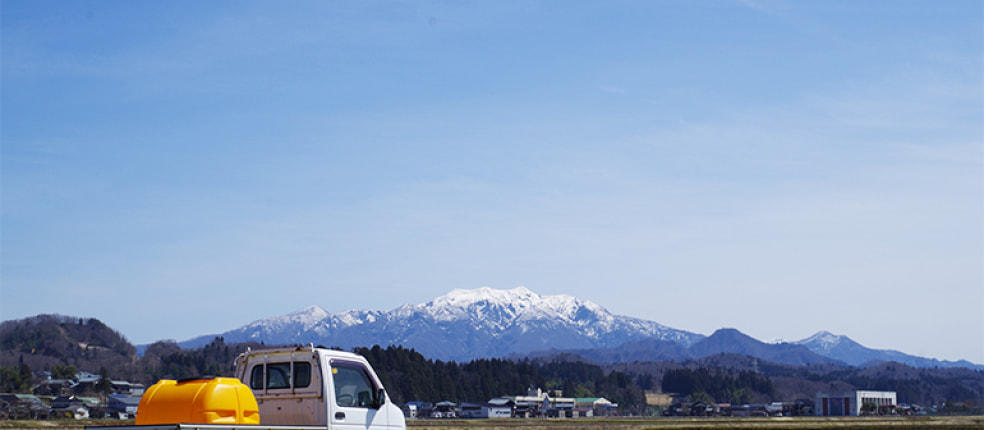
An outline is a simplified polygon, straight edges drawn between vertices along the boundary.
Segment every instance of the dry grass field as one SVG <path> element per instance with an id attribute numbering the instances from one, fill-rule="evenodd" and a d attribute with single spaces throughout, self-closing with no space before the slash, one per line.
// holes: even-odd
<path id="1" fill-rule="evenodd" d="M 411 420 L 407 423 L 408 430 L 517 430 L 521 429 L 540 430 L 638 430 L 661 429 L 710 430 L 749 430 L 772 429 L 814 430 L 846 429 L 883 430 L 984 429 L 984 416 L 960 416 L 956 417 L 928 417 L 908 418 L 896 417 L 874 418 L 624 418 L 572 419 L 509 419 L 487 420 Z M 0 430 L 83 430 L 85 426 L 103 426 L 132 425 L 132 421 L 93 421 L 48 420 L 44 421 L 0 421 Z"/>
<path id="2" fill-rule="evenodd" d="M 512 430 L 521 429 L 544 430 L 637 430 L 660 429 L 715 430 L 727 429 L 744 430 L 771 429 L 824 430 L 833 429 L 907 429 L 911 430 L 934 429 L 984 429 L 984 415 L 971 417 L 928 417 L 908 418 L 896 417 L 874 418 L 690 418 L 634 418 L 562 419 L 537 419 L 531 420 L 515 419 L 493 420 L 416 420 L 408 421 L 408 430 Z"/>

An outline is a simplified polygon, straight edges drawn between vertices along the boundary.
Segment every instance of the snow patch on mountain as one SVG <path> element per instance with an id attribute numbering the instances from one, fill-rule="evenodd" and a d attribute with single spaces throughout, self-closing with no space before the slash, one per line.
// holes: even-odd
<path id="1" fill-rule="evenodd" d="M 346 327 L 376 322 L 380 314 L 381 313 L 378 311 L 354 310 L 350 310 L 331 316 L 333 321 L 336 322 L 335 327 Z"/>
<path id="2" fill-rule="evenodd" d="M 309 330 L 318 324 L 323 320 L 330 315 L 327 311 L 320 307 L 316 306 L 310 306 L 301 310 L 282 316 L 273 317 L 255 321 L 245 327 L 254 327 L 261 330 L 269 332 L 291 328 L 296 328 L 302 330 Z"/>
<path id="3" fill-rule="evenodd" d="M 815 352 L 821 352 L 828 353 L 843 342 L 851 340 L 841 335 L 836 335 L 827 331 L 820 331 L 815 334 L 805 339 L 796 342 L 794 343 L 805 345 Z"/>

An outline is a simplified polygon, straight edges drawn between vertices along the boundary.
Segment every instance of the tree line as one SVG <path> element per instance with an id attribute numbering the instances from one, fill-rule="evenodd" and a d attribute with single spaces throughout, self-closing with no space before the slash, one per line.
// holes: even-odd
<path id="1" fill-rule="evenodd" d="M 399 403 L 416 400 L 428 401 L 483 402 L 495 397 L 525 395 L 530 388 L 539 388 L 548 393 L 559 390 L 564 397 L 603 397 L 619 405 L 626 412 L 638 411 L 645 406 L 645 393 L 629 375 L 616 371 L 606 372 L 599 366 L 581 362 L 536 363 L 528 360 L 513 361 L 494 358 L 473 360 L 464 364 L 427 359 L 412 349 L 396 346 L 383 347 L 375 346 L 371 348 L 356 348 L 354 352 L 364 356 L 374 367 L 395 401 Z"/>
<path id="2" fill-rule="evenodd" d="M 772 381 L 764 375 L 743 370 L 736 375 L 702 367 L 695 369 L 672 369 L 665 372 L 662 380 L 661 387 L 664 392 L 673 393 L 690 396 L 692 401 L 727 402 L 737 404 L 744 404 L 751 403 L 754 393 L 762 394 L 771 399 L 775 399 L 776 391 Z"/>
<path id="3" fill-rule="evenodd" d="M 428 359 L 414 350 L 398 346 L 383 348 L 377 345 L 370 348 L 356 348 L 354 352 L 366 357 L 376 370 L 392 398 L 399 403 L 416 400 L 435 402 L 447 400 L 458 402 L 483 402 L 496 397 L 525 395 L 530 388 L 540 388 L 546 391 L 563 390 L 563 395 L 571 397 L 604 397 L 627 408 L 642 408 L 646 402 L 644 392 L 629 376 L 619 372 L 606 373 L 598 366 L 578 362 L 538 364 L 527 361 L 511 361 L 499 359 L 480 359 L 461 364 Z M 234 359 L 248 347 L 256 349 L 267 347 L 261 343 L 249 344 L 240 343 L 226 344 L 220 336 L 201 348 L 186 351 L 174 343 L 158 342 L 148 347 L 144 355 L 135 361 L 128 371 L 138 377 L 133 381 L 150 385 L 161 379 L 179 379 L 201 375 L 234 376 Z M 0 392 L 29 392 L 34 383 L 30 366 L 24 365 L 0 367 Z M 51 371 L 56 379 L 73 377 L 76 372 L 75 366 L 55 365 Z M 114 378 L 120 378 L 122 369 L 111 371 L 101 367 L 103 376 L 115 372 Z"/>

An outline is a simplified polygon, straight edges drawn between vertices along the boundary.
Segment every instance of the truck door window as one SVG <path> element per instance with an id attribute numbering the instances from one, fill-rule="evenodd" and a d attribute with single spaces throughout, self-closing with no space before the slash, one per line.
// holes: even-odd
<path id="1" fill-rule="evenodd" d="M 333 376 L 336 404 L 342 407 L 356 407 L 369 408 L 374 406 L 376 402 L 374 398 L 376 390 L 366 370 L 361 366 L 355 363 L 333 362 L 331 371 Z"/>
<path id="2" fill-rule="evenodd" d="M 266 375 L 265 389 L 278 389 L 291 388 L 291 362 L 278 362 L 274 363 L 258 364 L 252 368 L 250 385 L 253 390 L 264 389 L 264 372 Z M 309 386 L 311 381 L 311 364 L 308 362 L 293 362 L 293 388 L 301 388 Z"/>

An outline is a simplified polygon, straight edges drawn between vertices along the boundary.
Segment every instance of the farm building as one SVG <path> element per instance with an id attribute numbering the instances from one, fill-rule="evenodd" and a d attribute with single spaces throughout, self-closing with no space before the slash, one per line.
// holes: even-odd
<path id="1" fill-rule="evenodd" d="M 855 390 L 843 393 L 816 393 L 815 411 L 817 416 L 858 416 L 862 414 L 862 409 L 867 405 L 873 406 L 879 410 L 886 408 L 893 408 L 897 405 L 896 398 L 896 392 L 892 391 Z"/>

